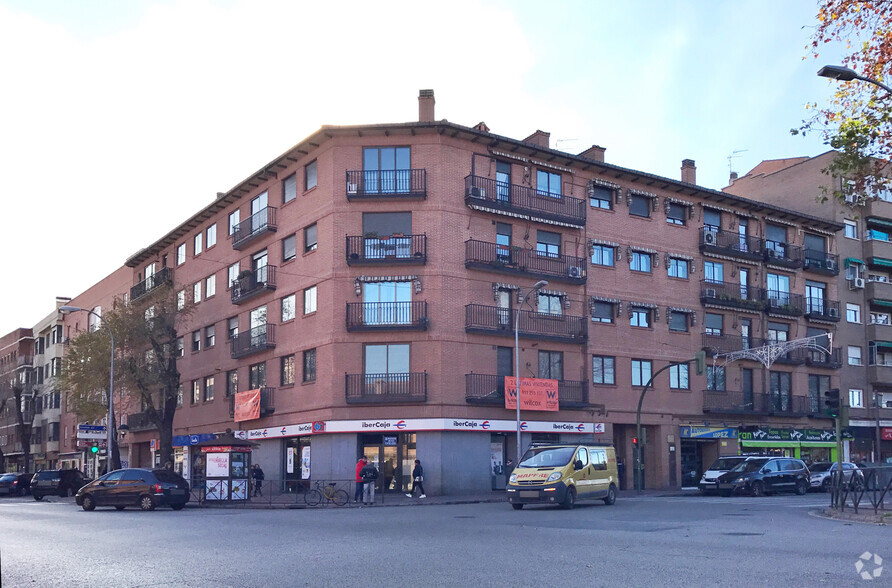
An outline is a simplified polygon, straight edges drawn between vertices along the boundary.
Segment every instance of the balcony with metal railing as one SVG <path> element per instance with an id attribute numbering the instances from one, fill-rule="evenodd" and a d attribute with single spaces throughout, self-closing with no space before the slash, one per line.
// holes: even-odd
<path id="1" fill-rule="evenodd" d="M 466 403 L 471 404 L 492 405 L 505 406 L 505 399 L 504 376 L 471 373 L 465 375 L 466 385 Z M 564 409 L 584 408 L 589 406 L 588 381 L 580 381 L 558 380 L 558 388 L 559 408 Z"/>
<path id="2" fill-rule="evenodd" d="M 388 265 L 395 264 L 399 265 L 422 264 L 427 263 L 426 234 L 410 235 L 397 234 L 385 236 L 379 236 L 375 233 L 361 236 L 346 236 L 346 260 L 348 265 Z"/>
<path id="3" fill-rule="evenodd" d="M 738 391 L 726 391 L 704 390 L 703 412 L 709 414 L 750 415 L 769 415 L 793 417 L 802 417 L 810 413 L 811 402 L 809 397 L 774 394 L 768 394 Z"/>
<path id="4" fill-rule="evenodd" d="M 232 281 L 230 291 L 232 304 L 241 304 L 259 295 L 269 291 L 273 291 L 277 288 L 276 279 L 276 266 L 268 265 L 254 270 L 245 270 L 239 274 L 238 278 Z"/>
<path id="5" fill-rule="evenodd" d="M 348 331 L 415 330 L 420 331 L 427 330 L 428 324 L 427 301 L 411 301 L 409 302 L 381 302 L 347 303 L 346 310 L 346 327 Z"/>
<path id="6" fill-rule="evenodd" d="M 416 372 L 414 373 L 387 373 L 345 374 L 345 385 L 346 403 L 351 404 L 386 404 L 423 403 L 427 401 L 427 372 Z"/>
<path id="7" fill-rule="evenodd" d="M 819 274 L 835 276 L 839 274 L 839 256 L 837 255 L 808 249 L 804 249 L 803 266 L 804 270 Z"/>
<path id="8" fill-rule="evenodd" d="M 136 301 L 156 289 L 164 285 L 171 285 L 173 282 L 173 268 L 166 267 L 159 270 L 151 276 L 131 287 L 130 292 L 130 301 Z"/>
<path id="9" fill-rule="evenodd" d="M 275 411 L 275 389 L 271 387 L 260 387 L 260 418 L 264 417 L 274 413 Z M 229 414 L 230 418 L 234 418 L 235 414 L 235 395 L 229 397 Z"/>
<path id="10" fill-rule="evenodd" d="M 708 304 L 725 307 L 761 311 L 765 308 L 764 294 L 761 288 L 726 282 L 718 282 L 706 280 L 702 280 L 700 284 L 700 300 L 702 304 Z"/>
<path id="11" fill-rule="evenodd" d="M 770 314 L 780 315 L 794 317 L 798 317 L 803 315 L 805 311 L 804 295 L 796 294 L 778 290 L 769 290 L 767 289 L 763 291 L 766 304 L 766 311 Z"/>
<path id="12" fill-rule="evenodd" d="M 840 318 L 840 302 L 817 297 L 805 297 L 805 317 L 808 319 L 832 322 L 839 322 Z"/>
<path id="13" fill-rule="evenodd" d="M 500 182 L 493 179 L 473 175 L 465 177 L 465 203 L 470 207 L 484 210 L 498 214 L 506 214 L 535 221 L 552 221 L 579 227 L 585 226 L 588 203 L 584 200 L 564 195 L 534 189 L 530 187 Z"/>
<path id="14" fill-rule="evenodd" d="M 231 347 L 231 357 L 234 359 L 276 348 L 275 331 L 275 325 L 267 324 L 249 330 L 234 336 L 230 341 Z"/>
<path id="15" fill-rule="evenodd" d="M 157 430 L 157 427 L 152 420 L 150 420 L 148 413 L 144 411 L 137 413 L 129 414 L 126 422 L 130 433 L 153 430 Z"/>
<path id="16" fill-rule="evenodd" d="M 797 348 L 799 349 L 794 349 L 785 354 L 779 356 L 775 358 L 774 363 L 786 365 L 801 365 L 806 363 L 807 359 L 807 353 L 808 349 L 804 348 Z M 778 343 L 778 341 L 770 339 L 763 339 L 759 341 L 759 345 L 764 346 L 772 345 Z"/>
<path id="17" fill-rule="evenodd" d="M 866 281 L 865 294 L 867 299 L 873 304 L 877 306 L 883 306 L 887 308 L 889 303 L 892 303 L 892 282 L 874 279 L 869 279 Z"/>
<path id="18" fill-rule="evenodd" d="M 586 258 L 562 255 L 547 255 L 532 249 L 524 249 L 514 246 L 505 246 L 477 240 L 465 241 L 466 249 L 465 267 L 470 268 L 481 269 L 495 272 L 541 278 L 575 284 L 585 284 L 587 275 L 587 262 Z"/>
<path id="19" fill-rule="evenodd" d="M 426 184 L 426 169 L 403 169 L 401 170 L 347 170 L 346 175 L 346 192 L 348 200 L 361 199 L 411 199 L 426 198 L 427 193 Z"/>
<path id="20" fill-rule="evenodd" d="M 841 347 L 834 347 L 828 352 L 812 349 L 803 349 L 806 365 L 817 367 L 821 367 L 829 369 L 840 369 L 842 365 Z"/>
<path id="21" fill-rule="evenodd" d="M 729 231 L 725 231 L 709 226 L 705 226 L 700 228 L 700 253 L 709 253 L 750 260 L 763 260 L 763 242 L 760 238 Z"/>
<path id="22" fill-rule="evenodd" d="M 760 341 L 751 337 L 746 337 L 736 334 L 718 334 L 704 333 L 702 336 L 702 348 L 710 355 L 728 353 L 749 349 L 760 345 Z"/>
<path id="23" fill-rule="evenodd" d="M 518 324 L 518 337 L 580 343 L 588 340 L 587 321 L 586 317 L 525 311 L 521 311 Z M 466 307 L 466 321 L 465 330 L 469 333 L 491 334 L 514 337 L 515 310 L 477 304 L 470 304 Z"/>
<path id="24" fill-rule="evenodd" d="M 232 240 L 232 245 L 233 249 L 240 250 L 259 237 L 267 233 L 277 231 L 277 209 L 274 207 L 266 207 L 233 227 Z"/>
<path id="25" fill-rule="evenodd" d="M 781 242 L 766 239 L 764 242 L 764 260 L 766 264 L 789 269 L 796 269 L 803 267 L 803 251 L 801 247 L 796 246 Z"/>

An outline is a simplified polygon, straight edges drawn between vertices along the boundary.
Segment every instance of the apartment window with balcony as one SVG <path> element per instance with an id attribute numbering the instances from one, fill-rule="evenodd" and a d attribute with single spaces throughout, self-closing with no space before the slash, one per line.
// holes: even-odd
<path id="1" fill-rule="evenodd" d="M 194 255 L 196 256 L 202 253 L 203 249 L 202 243 L 203 241 L 203 233 L 200 232 L 194 236 Z"/>
<path id="2" fill-rule="evenodd" d="M 846 238 L 855 239 L 857 240 L 859 238 L 858 233 L 858 226 L 856 222 L 851 220 L 846 219 L 844 222 L 844 235 Z"/>
<path id="3" fill-rule="evenodd" d="M 791 303 L 790 288 L 790 280 L 789 276 L 771 273 L 767 273 L 767 293 L 769 300 L 778 305 L 788 305 Z"/>
<path id="4" fill-rule="evenodd" d="M 313 223 L 304 229 L 304 235 L 305 239 L 304 252 L 307 253 L 316 250 L 318 245 L 317 238 L 317 224 Z"/>
<path id="5" fill-rule="evenodd" d="M 192 333 L 192 344 L 191 348 L 192 352 L 200 351 L 201 347 L 201 331 L 197 330 Z"/>
<path id="6" fill-rule="evenodd" d="M 228 234 L 231 236 L 234 232 L 240 221 L 240 212 L 238 209 L 229 214 L 228 219 Z"/>
<path id="7" fill-rule="evenodd" d="M 282 181 L 283 204 L 287 203 L 295 199 L 297 194 L 297 179 L 296 174 L 292 174 Z"/>
<path id="8" fill-rule="evenodd" d="M 592 252 L 591 263 L 594 265 L 598 265 L 610 267 L 614 267 L 615 263 L 615 248 L 611 246 L 599 245 L 592 245 Z"/>
<path id="9" fill-rule="evenodd" d="M 862 358 L 862 348 L 858 346 L 848 346 L 847 349 L 848 365 L 859 366 L 863 365 Z"/>
<path id="10" fill-rule="evenodd" d="M 561 178 L 560 174 L 543 170 L 537 170 L 537 195 L 547 196 L 559 199 L 562 195 Z"/>
<path id="11" fill-rule="evenodd" d="M 175 346 L 175 357 L 184 357 L 184 337 L 180 337 L 176 339 Z"/>
<path id="12" fill-rule="evenodd" d="M 631 364 L 632 371 L 631 374 L 631 382 L 632 386 L 643 386 L 650 380 L 652 373 L 652 363 L 650 360 L 636 359 L 632 359 Z"/>
<path id="13" fill-rule="evenodd" d="M 595 384 L 610 385 L 615 385 L 615 357 L 609 356 L 601 356 L 595 355 L 593 358 L 593 374 L 592 381 Z"/>
<path id="14" fill-rule="evenodd" d="M 203 398 L 205 402 L 214 400 L 214 383 L 215 381 L 214 376 L 209 376 L 204 378 L 204 398 Z"/>
<path id="15" fill-rule="evenodd" d="M 792 387 L 792 374 L 789 372 L 783 372 L 771 371 L 769 375 L 770 391 L 774 410 L 788 411 L 790 405 L 790 399 Z"/>
<path id="16" fill-rule="evenodd" d="M 703 220 L 704 228 L 713 232 L 717 232 L 721 230 L 721 212 L 710 209 L 703 209 Z"/>
<path id="17" fill-rule="evenodd" d="M 647 328 L 651 328 L 651 310 L 644 308 L 633 308 L 631 311 L 630 324 L 632 327 Z"/>
<path id="18" fill-rule="evenodd" d="M 239 326 L 238 317 L 232 317 L 227 320 L 227 339 L 231 340 L 238 335 L 239 331 Z"/>
<path id="19" fill-rule="evenodd" d="M 875 282 L 890 283 L 890 277 L 888 273 L 870 272 L 868 275 L 867 281 L 871 282 Z"/>
<path id="20" fill-rule="evenodd" d="M 384 374 L 385 378 L 394 375 L 408 374 L 410 370 L 410 344 L 369 344 L 364 346 L 364 374 Z"/>
<path id="21" fill-rule="evenodd" d="M 293 354 L 281 357 L 280 386 L 292 385 L 295 383 L 294 377 L 295 363 L 295 356 Z"/>
<path id="22" fill-rule="evenodd" d="M 726 380 L 725 367 L 721 366 L 707 366 L 706 370 L 707 380 L 707 390 L 714 391 L 726 391 Z"/>
<path id="23" fill-rule="evenodd" d="M 890 325 L 890 316 L 888 313 L 870 312 L 870 324 Z"/>
<path id="24" fill-rule="evenodd" d="M 225 393 L 226 397 L 230 397 L 235 395 L 238 391 L 238 374 L 237 370 L 232 370 L 227 372 L 226 377 L 226 388 Z"/>
<path id="25" fill-rule="evenodd" d="M 864 397 L 862 389 L 849 389 L 849 406 L 853 408 L 865 408 L 864 403 Z"/>
<path id="26" fill-rule="evenodd" d="M 207 228 L 206 233 L 206 245 L 208 249 L 215 246 L 217 238 L 217 227 L 216 222 Z"/>
<path id="27" fill-rule="evenodd" d="M 669 311 L 668 316 L 669 330 L 676 332 L 689 332 L 689 315 L 686 313 L 678 311 Z"/>
<path id="28" fill-rule="evenodd" d="M 176 295 L 177 303 L 177 310 L 183 310 L 185 306 L 185 290 L 179 290 Z"/>
<path id="29" fill-rule="evenodd" d="M 216 287 L 216 273 L 206 278 L 205 283 L 205 298 L 210 298 L 215 295 Z"/>
<path id="30" fill-rule="evenodd" d="M 201 382 L 198 380 L 192 380 L 192 392 L 191 403 L 196 404 L 200 402 L 201 398 Z"/>
<path id="31" fill-rule="evenodd" d="M 266 385 L 266 366 L 265 362 L 262 362 L 249 366 L 249 389 L 253 390 L 267 386 Z"/>
<path id="32" fill-rule="evenodd" d="M 805 290 L 806 304 L 806 313 L 825 314 L 826 306 L 826 292 L 827 284 L 810 280 L 806 280 Z"/>
<path id="33" fill-rule="evenodd" d="M 545 293 L 538 293 L 537 311 L 542 314 L 558 315 L 562 315 L 563 303 L 562 296 L 557 294 Z"/>
<path id="34" fill-rule="evenodd" d="M 648 253 L 636 251 L 632 251 L 630 257 L 630 267 L 631 271 L 646 273 L 651 273 L 652 269 L 652 255 Z"/>
<path id="35" fill-rule="evenodd" d="M 317 161 L 313 161 L 306 165 L 304 169 L 305 173 L 305 190 L 309 190 L 317 186 L 318 180 Z"/>
<path id="36" fill-rule="evenodd" d="M 686 225 L 687 213 L 687 207 L 681 204 L 670 202 L 666 210 L 667 216 L 667 223 L 682 226 Z"/>
<path id="37" fill-rule="evenodd" d="M 238 262 L 229 266 L 227 272 L 227 288 L 231 288 L 233 283 L 233 282 L 237 281 L 240 270 L 239 264 Z"/>
<path id="38" fill-rule="evenodd" d="M 637 195 L 628 195 L 629 211 L 630 215 L 649 218 L 651 214 L 651 199 L 645 196 Z"/>
<path id="39" fill-rule="evenodd" d="M 380 282 L 365 282 L 362 287 L 363 301 L 363 323 L 367 325 L 406 324 L 411 324 L 412 320 L 411 312 L 412 290 L 412 282 L 407 281 L 401 282 L 384 281 Z"/>
<path id="40" fill-rule="evenodd" d="M 409 147 L 365 147 L 363 151 L 363 176 L 365 193 L 409 193 L 411 189 L 411 182 L 409 170 L 411 169 L 411 153 Z"/>
<path id="41" fill-rule="evenodd" d="M 809 374 L 808 379 L 808 392 L 812 411 L 817 412 L 823 408 L 823 394 L 830 389 L 830 376 Z"/>
<path id="42" fill-rule="evenodd" d="M 178 245 L 176 251 L 176 263 L 178 266 L 183 264 L 186 260 L 186 243 L 181 243 L 183 244 Z"/>
<path id="43" fill-rule="evenodd" d="M 669 257 L 668 277 L 687 279 L 689 276 L 689 261 L 687 260 L 674 257 Z"/>
<path id="44" fill-rule="evenodd" d="M 861 308 L 859 304 L 846 303 L 846 318 L 847 322 L 852 323 L 861 323 Z"/>
<path id="45" fill-rule="evenodd" d="M 194 283 L 192 288 L 193 292 L 193 302 L 197 304 L 201 302 L 201 281 Z"/>
<path id="46" fill-rule="evenodd" d="M 704 280 L 710 283 L 723 283 L 723 264 L 719 262 L 704 262 Z"/>
<path id="47" fill-rule="evenodd" d="M 592 306 L 592 321 L 602 323 L 613 323 L 614 321 L 615 312 L 614 303 L 595 301 Z"/>
<path id="48" fill-rule="evenodd" d="M 613 195 L 613 190 L 602 186 L 590 186 L 589 190 L 590 206 L 601 209 L 610 210 L 612 209 Z"/>
<path id="49" fill-rule="evenodd" d="M 313 286 L 304 290 L 304 315 L 315 313 L 317 309 L 317 286 Z"/>
<path id="50" fill-rule="evenodd" d="M 296 258 L 296 234 L 292 234 L 282 239 L 282 257 L 283 261 L 287 261 Z"/>
<path id="51" fill-rule="evenodd" d="M 686 364 L 677 364 L 679 365 L 674 365 L 669 368 L 670 384 L 670 389 L 683 390 L 690 390 L 689 379 L 689 366 Z"/>
<path id="52" fill-rule="evenodd" d="M 768 324 L 767 333 L 769 341 L 774 342 L 785 342 L 789 340 L 790 325 L 785 323 L 770 322 Z"/>
<path id="53" fill-rule="evenodd" d="M 868 226 L 866 231 L 868 240 L 876 240 L 881 241 L 888 242 L 892 241 L 892 232 L 888 229 L 880 227 L 874 226 Z"/>
<path id="54" fill-rule="evenodd" d="M 205 347 L 208 348 L 215 346 L 215 325 L 210 325 L 205 328 Z"/>
<path id="55" fill-rule="evenodd" d="M 723 315 L 712 313 L 705 313 L 704 318 L 704 330 L 707 335 L 722 335 L 723 327 Z"/>
<path id="56" fill-rule="evenodd" d="M 774 252 L 779 257 L 786 257 L 787 235 L 787 229 L 783 226 L 770 224 L 766 224 L 766 239 L 765 244 L 767 249 Z"/>
<path id="57" fill-rule="evenodd" d="M 558 257 L 561 252 L 561 234 L 552 232 L 540 230 L 537 231 L 537 253 L 539 256 L 552 257 Z"/>
<path id="58" fill-rule="evenodd" d="M 540 350 L 538 353 L 538 378 L 546 379 L 563 380 L 563 352 Z"/>
<path id="59" fill-rule="evenodd" d="M 294 294 L 282 298 L 281 303 L 281 322 L 286 322 L 295 318 L 295 306 L 296 298 Z"/>
<path id="60" fill-rule="evenodd" d="M 308 349 L 303 352 L 302 357 L 303 368 L 302 379 L 303 382 L 314 382 L 316 379 L 316 349 Z"/>

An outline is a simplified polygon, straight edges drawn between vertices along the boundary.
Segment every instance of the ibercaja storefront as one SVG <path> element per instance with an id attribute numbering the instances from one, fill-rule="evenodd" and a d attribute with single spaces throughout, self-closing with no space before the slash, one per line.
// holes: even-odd
<path id="1" fill-rule="evenodd" d="M 412 484 L 412 472 L 416 458 L 423 464 L 425 492 L 433 494 L 465 494 L 505 488 L 505 464 L 508 457 L 515 461 L 517 421 L 455 418 L 323 421 L 242 431 L 246 438 L 259 443 L 253 459 L 264 464 L 267 480 L 281 480 L 284 491 L 316 481 L 334 481 L 352 488 L 358 457 L 364 456 L 379 469 L 378 492 L 408 492 Z M 521 440 L 524 450 L 532 441 L 569 442 L 604 441 L 605 423 L 521 421 Z"/>

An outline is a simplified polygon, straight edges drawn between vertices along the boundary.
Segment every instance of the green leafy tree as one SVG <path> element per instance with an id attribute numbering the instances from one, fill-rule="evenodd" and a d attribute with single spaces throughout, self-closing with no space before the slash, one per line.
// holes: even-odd
<path id="1" fill-rule="evenodd" d="M 192 307 L 179 299 L 171 284 L 156 285 L 147 295 L 134 302 L 127 303 L 117 300 L 112 308 L 103 312 L 102 320 L 115 334 L 115 404 L 124 403 L 120 408 L 135 407 L 158 429 L 162 462 L 173 459 L 173 422 L 178 403 L 180 376 L 177 365 L 180 348 L 177 343 L 178 329 L 191 313 Z M 103 327 L 92 332 L 84 331 L 72 339 L 66 354 L 66 363 L 61 378 L 61 388 L 67 392 L 70 409 L 83 421 L 96 421 L 108 414 L 107 393 L 110 365 L 110 338 Z M 112 469 L 120 468 L 120 454 L 116 439 L 110 451 Z M 111 427 L 115 430 L 114 418 Z"/>
<path id="2" fill-rule="evenodd" d="M 839 152 L 824 172 L 835 177 L 843 178 L 845 182 L 825 189 L 823 199 L 833 197 L 842 200 L 848 192 L 858 200 L 869 198 L 890 187 L 888 162 L 892 156 L 892 96 L 880 87 L 864 81 L 855 80 L 847 82 L 839 82 L 834 95 L 823 108 L 814 103 L 805 106 L 812 113 L 794 133 L 820 132 L 828 145 Z M 824 0 L 819 5 L 816 26 L 809 49 L 814 58 L 819 58 L 821 48 L 833 43 L 844 44 L 847 51 L 841 62 L 861 76 L 883 82 L 892 74 L 892 3 L 888 0 Z"/>

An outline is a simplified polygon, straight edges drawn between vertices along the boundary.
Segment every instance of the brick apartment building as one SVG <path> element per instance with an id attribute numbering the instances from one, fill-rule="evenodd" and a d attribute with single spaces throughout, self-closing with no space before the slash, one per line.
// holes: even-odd
<path id="1" fill-rule="evenodd" d="M 34 416 L 32 398 L 33 388 L 34 342 L 33 331 L 28 328 L 20 328 L 0 337 L 0 447 L 5 459 L 5 467 L 7 471 L 24 471 L 29 464 L 26 454 L 30 449 L 30 441 L 26 450 L 24 440 L 30 440 L 31 424 Z"/>
<path id="2" fill-rule="evenodd" d="M 885 192 L 867 201 L 850 192 L 843 203 L 831 197 L 827 202 L 817 201 L 823 189 L 844 191 L 843 180 L 823 173 L 836 155 L 830 151 L 815 157 L 802 157 L 764 161 L 740 178 L 733 177 L 725 191 L 756 200 L 777 203 L 781 202 L 798 210 L 845 224 L 837 249 L 842 262 L 842 271 L 837 277 L 841 311 L 844 315 L 834 340 L 844 351 L 844 364 L 839 373 L 839 387 L 849 400 L 851 430 L 854 438 L 850 445 L 850 458 L 858 460 L 887 462 L 892 459 L 892 319 L 892 194 Z"/>
<path id="3" fill-rule="evenodd" d="M 839 318 L 837 234 L 844 224 L 696 185 L 694 161 L 683 160 L 680 181 L 607 164 L 598 145 L 576 156 L 550 149 L 548 133 L 537 131 L 522 141 L 495 135 L 482 123 L 469 127 L 435 119 L 433 92 L 420 92 L 418 122 L 321 128 L 126 261 L 127 287 L 98 285 L 70 303 L 86 308 L 108 303 L 108 296 L 135 299 L 160 283 L 170 283 L 195 305 L 179 362 L 183 401 L 175 420 L 176 466 L 190 476 L 197 460 L 193 445 L 231 428 L 260 443 L 252 458 L 263 465 L 268 480 L 351 479 L 357 455 L 367 454 L 382 470 L 384 491 L 405 491 L 414 458 L 424 461 L 427 490 L 436 493 L 476 492 L 505 486 L 500 464 L 515 454 L 515 412 L 505 408 L 503 377 L 515 374 L 514 327 L 520 334 L 520 376 L 558 380 L 559 412 L 523 412 L 522 441 L 596 440 L 613 443 L 625 465 L 624 486 L 631 487 L 637 399 L 650 376 L 671 362 L 688 361 L 704 346 L 714 354 L 834 331 Z M 696 481 L 697 473 L 719 454 L 778 452 L 810 458 L 829 458 L 831 444 L 817 439 L 832 426 L 819 407 L 822 391 L 838 385 L 839 352 L 798 351 L 781 358 L 767 372 L 755 361 L 717 362 L 701 377 L 682 364 L 659 374 L 643 405 L 645 486 L 674 487 Z M 130 427 L 122 450 L 131 466 L 151 465 L 156 434 L 140 412 L 118 417 Z M 234 421 L 235 393 L 261 389 L 260 419 Z M 804 263 L 803 247 L 821 241 L 821 264 Z M 66 316 L 66 337 L 85 327 L 86 316 Z M 528 297 L 539 279 L 549 283 Z"/>

